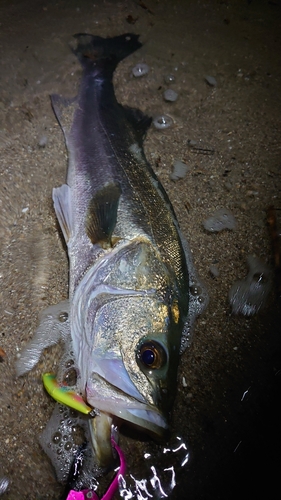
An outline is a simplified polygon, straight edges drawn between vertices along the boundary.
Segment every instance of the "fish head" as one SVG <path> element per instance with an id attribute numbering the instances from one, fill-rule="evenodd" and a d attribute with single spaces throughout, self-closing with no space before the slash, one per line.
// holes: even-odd
<path id="1" fill-rule="evenodd" d="M 169 412 L 175 396 L 180 345 L 181 327 L 179 319 L 177 298 L 168 301 L 152 293 L 150 294 L 133 294 L 129 296 L 105 297 L 95 312 L 93 322 L 90 321 L 91 313 L 89 308 L 89 322 L 92 328 L 90 338 L 94 339 L 81 375 L 85 389 L 85 398 L 88 404 L 98 410 L 99 414 L 92 422 L 92 437 L 97 457 L 100 457 L 100 463 L 107 461 L 110 445 L 110 426 L 112 422 L 126 422 L 159 438 L 167 434 Z"/>
<path id="2" fill-rule="evenodd" d="M 142 240 L 135 242 L 118 246 L 85 275 L 75 293 L 71 312 L 73 346 L 78 368 L 79 389 L 87 403 L 95 409 L 98 414 L 92 421 L 91 432 L 96 455 L 100 464 L 110 461 L 110 428 L 112 422 L 119 426 L 123 421 L 158 438 L 167 436 L 169 413 L 176 393 L 177 375 L 181 338 L 188 311 L 188 294 L 179 288 L 174 272 L 163 261 L 153 246 Z"/>

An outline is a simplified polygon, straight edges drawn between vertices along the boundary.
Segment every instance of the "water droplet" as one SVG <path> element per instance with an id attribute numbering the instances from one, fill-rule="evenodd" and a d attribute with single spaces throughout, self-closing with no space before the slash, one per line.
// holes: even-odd
<path id="1" fill-rule="evenodd" d="M 77 381 L 77 373 L 75 369 L 76 368 L 71 368 L 63 374 L 63 384 L 65 384 L 69 386 L 73 386 L 76 385 Z"/>
<path id="2" fill-rule="evenodd" d="M 70 368 L 74 363 L 74 360 L 72 359 L 70 359 L 66 361 L 65 366 L 66 368 Z"/>
<path id="3" fill-rule="evenodd" d="M 63 322 L 62 323 L 67 321 L 68 319 L 68 313 L 66 312 L 61 312 L 58 317 L 59 322 Z"/>
<path id="4" fill-rule="evenodd" d="M 61 434 L 60 432 L 56 432 L 56 434 L 55 432 L 52 438 L 53 443 L 58 444 L 60 442 L 61 438 Z"/>
<path id="5" fill-rule="evenodd" d="M 165 83 L 167 83 L 167 84 L 175 82 L 175 76 L 173 74 L 169 74 L 165 76 L 164 79 Z"/>
<path id="6" fill-rule="evenodd" d="M 153 121 L 153 125 L 158 129 L 165 129 L 169 127 L 173 124 L 173 120 L 170 116 L 166 115 L 162 114 L 164 115 L 159 115 L 155 117 Z"/>
<path id="7" fill-rule="evenodd" d="M 202 291 L 201 287 L 195 284 L 190 287 L 190 292 L 193 296 L 197 296 L 201 294 L 202 292 Z"/>
<path id="8" fill-rule="evenodd" d="M 143 63 L 139 63 L 132 69 L 132 73 L 134 77 L 140 77 L 148 73 L 149 71 L 149 67 L 147 64 Z"/>
<path id="9" fill-rule="evenodd" d="M 72 436 L 74 444 L 79 446 L 86 441 L 84 429 L 80 426 L 78 425 L 74 425 L 71 430 L 72 432 Z"/>
<path id="10" fill-rule="evenodd" d="M 65 450 L 68 451 L 72 448 L 72 444 L 69 440 L 68 443 L 67 441 L 64 447 Z"/>
<path id="11" fill-rule="evenodd" d="M 258 272 L 254 274 L 252 278 L 252 283 L 254 283 L 258 284 L 265 283 L 267 280 L 264 274 Z"/>

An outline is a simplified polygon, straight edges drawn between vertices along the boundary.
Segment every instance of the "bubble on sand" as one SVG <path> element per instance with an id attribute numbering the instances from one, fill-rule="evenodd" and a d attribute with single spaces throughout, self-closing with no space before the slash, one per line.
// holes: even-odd
<path id="1" fill-rule="evenodd" d="M 174 83 L 175 81 L 175 76 L 172 74 L 169 74 L 165 75 L 164 79 L 165 83 L 170 84 L 170 83 Z"/>
<path id="2" fill-rule="evenodd" d="M 157 115 L 153 120 L 153 124 L 156 129 L 161 129 L 159 130 L 165 129 L 169 127 L 173 124 L 173 120 L 170 116 L 166 115 L 162 114 L 164 115 Z"/>
<path id="3" fill-rule="evenodd" d="M 138 63 L 137 66 L 136 64 L 132 70 L 132 73 L 135 78 L 140 77 L 146 75 L 149 71 L 149 67 L 147 64 L 143 63 Z"/>
<path id="4" fill-rule="evenodd" d="M 248 275 L 244 279 L 236 281 L 231 288 L 228 295 L 233 314 L 242 314 L 246 316 L 250 316 L 255 314 L 265 305 L 272 286 L 272 274 L 270 268 L 258 258 L 254 256 L 248 256 L 247 261 L 249 269 Z"/>

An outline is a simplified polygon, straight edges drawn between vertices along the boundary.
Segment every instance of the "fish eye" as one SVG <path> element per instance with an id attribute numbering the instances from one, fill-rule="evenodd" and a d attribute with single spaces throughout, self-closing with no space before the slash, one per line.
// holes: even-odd
<path id="1" fill-rule="evenodd" d="M 139 345 L 137 352 L 137 359 L 140 364 L 149 369 L 158 369 L 162 367 L 166 364 L 167 360 L 167 356 L 165 351 L 163 347 L 159 343 L 155 341 L 146 341 Z"/>

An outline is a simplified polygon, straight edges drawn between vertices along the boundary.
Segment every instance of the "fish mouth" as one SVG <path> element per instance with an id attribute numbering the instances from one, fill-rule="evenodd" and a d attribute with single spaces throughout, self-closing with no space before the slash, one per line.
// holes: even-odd
<path id="1" fill-rule="evenodd" d="M 127 421 L 146 429 L 155 434 L 161 436 L 167 430 L 168 426 L 166 419 L 160 410 L 153 404 L 151 396 L 151 403 L 140 393 L 130 378 L 122 360 L 117 358 L 104 358 L 98 360 L 87 383 L 86 392 L 86 398 L 88 403 L 93 407 L 99 410 L 115 416 L 122 420 Z"/>
<path id="2" fill-rule="evenodd" d="M 106 467 L 112 462 L 111 435 L 111 429 L 112 423 L 119 423 L 125 421 L 159 438 L 164 436 L 168 430 L 168 424 L 165 417 L 156 406 L 147 402 L 143 395 L 139 392 L 129 377 L 122 360 L 116 359 L 101 359 L 99 362 L 87 383 L 86 390 L 86 398 L 88 403 L 100 413 L 95 418 L 90 420 L 90 430 L 92 442 L 99 465 Z"/>
<path id="3" fill-rule="evenodd" d="M 92 389 L 90 395 L 87 391 L 87 400 L 90 405 L 101 412 L 103 412 L 114 416 L 121 420 L 127 421 L 138 426 L 139 427 L 148 429 L 151 433 L 162 436 L 169 427 L 165 418 L 158 409 L 150 405 L 132 398 L 127 394 L 121 392 L 117 387 L 110 384 L 100 376 L 96 375 L 94 378 L 96 385 L 94 393 Z M 102 391 L 106 388 L 106 395 L 105 397 Z"/>

